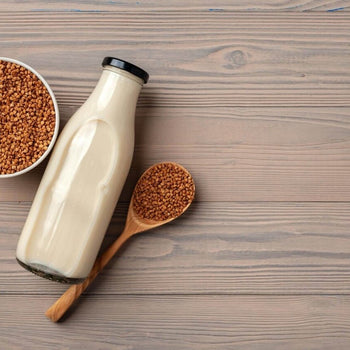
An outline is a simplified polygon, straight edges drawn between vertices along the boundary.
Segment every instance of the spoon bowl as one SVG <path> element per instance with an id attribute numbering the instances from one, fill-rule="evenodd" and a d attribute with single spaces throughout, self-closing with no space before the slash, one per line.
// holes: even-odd
<path id="1" fill-rule="evenodd" d="M 45 313 L 48 318 L 54 322 L 58 321 L 73 304 L 114 256 L 125 242 L 131 237 L 136 234 L 142 232 L 158 227 L 172 221 L 184 213 L 188 208 L 194 199 L 195 187 L 192 177 L 186 169 L 177 163 L 169 162 L 165 162 L 156 164 L 146 170 L 136 184 L 130 203 L 124 230 L 120 235 L 95 262 L 95 263 L 89 275 L 82 283 L 71 286 Z M 187 197 L 187 204 L 182 207 L 180 212 L 175 215 L 160 221 L 149 219 L 138 214 L 135 208 L 135 201 L 136 191 L 138 187 L 147 176 L 161 167 L 171 167 L 176 169 L 182 173 L 182 178 L 189 180 L 188 188 L 190 188 L 189 195 Z M 161 189 L 160 193 L 166 192 L 166 187 Z M 165 186 L 163 180 L 159 186 Z"/>
<path id="2" fill-rule="evenodd" d="M 155 228 L 159 226 L 163 225 L 172 221 L 184 213 L 189 207 L 194 199 L 195 187 L 191 174 L 184 167 L 179 164 L 172 162 L 164 162 L 155 164 L 146 170 L 142 175 L 138 181 L 133 192 L 130 202 L 124 231 L 126 230 L 129 231 L 132 235 Z M 193 188 L 193 194 L 187 205 L 183 207 L 180 213 L 167 219 L 159 221 L 153 220 L 146 218 L 142 217 L 136 212 L 135 207 L 135 194 L 137 186 L 142 181 L 145 176 L 161 165 L 171 165 L 179 169 L 191 179 Z"/>

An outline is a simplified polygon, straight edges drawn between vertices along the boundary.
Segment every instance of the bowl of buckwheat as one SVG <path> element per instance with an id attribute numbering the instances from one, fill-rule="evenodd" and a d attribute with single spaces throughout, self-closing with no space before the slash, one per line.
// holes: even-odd
<path id="1" fill-rule="evenodd" d="M 52 149 L 57 137 L 59 128 L 59 112 L 56 99 L 52 90 L 46 81 L 36 70 L 24 63 L 14 59 L 4 57 L 0 57 L 0 178 L 5 178 L 17 176 L 25 173 L 33 169 L 45 159 Z"/>

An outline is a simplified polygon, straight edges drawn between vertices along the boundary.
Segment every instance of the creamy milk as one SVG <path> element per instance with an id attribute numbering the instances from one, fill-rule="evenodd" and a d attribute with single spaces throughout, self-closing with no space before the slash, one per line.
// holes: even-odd
<path id="1" fill-rule="evenodd" d="M 18 243 L 17 258 L 23 263 L 46 273 L 72 278 L 85 278 L 91 270 L 128 173 L 132 159 L 134 144 L 134 119 L 136 103 L 144 80 L 124 70 L 110 66 L 105 66 L 98 84 L 86 102 L 72 117 L 63 130 L 57 142 L 37 192 Z"/>

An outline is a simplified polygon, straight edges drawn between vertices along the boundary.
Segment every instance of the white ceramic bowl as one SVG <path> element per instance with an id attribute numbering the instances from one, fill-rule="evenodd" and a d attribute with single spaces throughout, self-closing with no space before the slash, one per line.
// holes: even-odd
<path id="1" fill-rule="evenodd" d="M 49 85 L 46 81 L 38 72 L 28 65 L 22 62 L 15 59 L 4 57 L 0 57 L 0 60 L 5 61 L 11 62 L 22 66 L 37 76 L 47 89 L 51 97 L 54 106 L 55 114 L 55 127 L 53 136 L 47 149 L 38 160 L 28 167 L 20 171 L 10 174 L 0 174 L 0 178 L 8 178 L 17 176 L 26 173 L 34 168 L 42 162 L 48 155 L 52 149 L 54 145 L 58 135 L 59 127 L 59 111 L 56 99 L 52 90 Z"/>

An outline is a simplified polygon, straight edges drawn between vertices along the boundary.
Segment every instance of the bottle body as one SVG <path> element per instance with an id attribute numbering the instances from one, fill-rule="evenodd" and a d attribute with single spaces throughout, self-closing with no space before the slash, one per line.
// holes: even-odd
<path id="1" fill-rule="evenodd" d="M 142 86 L 142 80 L 129 73 L 114 67 L 106 66 L 103 71 L 100 79 L 95 89 L 88 99 L 72 117 L 64 128 L 56 144 L 35 197 L 17 246 L 17 258 L 20 264 L 41 276 L 65 282 L 76 282 L 84 279 L 90 271 L 95 260 L 130 168 L 134 146 L 134 118 L 137 99 Z"/>

